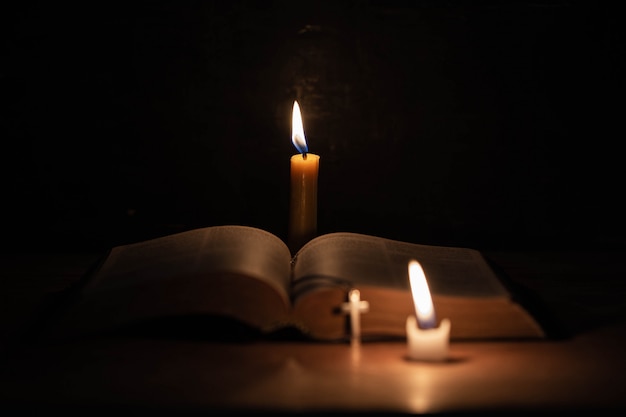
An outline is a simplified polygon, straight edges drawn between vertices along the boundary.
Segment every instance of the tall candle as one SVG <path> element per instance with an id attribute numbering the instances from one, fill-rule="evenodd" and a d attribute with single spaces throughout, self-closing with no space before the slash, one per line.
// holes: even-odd
<path id="1" fill-rule="evenodd" d="M 291 157 L 290 165 L 291 185 L 289 231 L 289 246 L 292 252 L 296 252 L 301 246 L 317 234 L 317 197 L 319 162 L 319 156 L 308 152 L 308 148 L 304 132 L 301 114 L 298 102 L 294 101 L 292 120 L 292 142 L 299 152 Z"/>

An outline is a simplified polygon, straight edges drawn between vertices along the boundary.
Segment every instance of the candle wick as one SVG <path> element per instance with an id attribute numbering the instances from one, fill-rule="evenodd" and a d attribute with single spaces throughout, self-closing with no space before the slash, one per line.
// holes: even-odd
<path id="1" fill-rule="evenodd" d="M 302 156 L 305 161 L 307 158 L 307 152 L 303 152 Z"/>

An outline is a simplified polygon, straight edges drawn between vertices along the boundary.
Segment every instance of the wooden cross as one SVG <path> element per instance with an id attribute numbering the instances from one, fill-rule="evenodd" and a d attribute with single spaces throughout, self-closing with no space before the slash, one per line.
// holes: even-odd
<path id="1" fill-rule="evenodd" d="M 357 289 L 353 289 L 349 291 L 349 301 L 342 304 L 342 311 L 345 313 L 350 314 L 351 322 L 351 341 L 360 341 L 361 332 L 360 325 L 360 314 L 369 311 L 369 301 L 360 301 L 360 291 Z"/>

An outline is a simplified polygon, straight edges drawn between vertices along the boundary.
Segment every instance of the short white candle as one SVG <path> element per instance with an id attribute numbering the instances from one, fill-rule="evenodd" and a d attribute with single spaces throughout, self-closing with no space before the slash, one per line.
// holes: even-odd
<path id="1" fill-rule="evenodd" d="M 408 347 L 408 357 L 413 360 L 430 361 L 442 361 L 448 358 L 450 321 L 447 319 L 442 320 L 440 326 L 436 328 L 423 330 L 418 327 L 415 316 L 408 316 L 406 323 L 406 327 Z"/>
<path id="2" fill-rule="evenodd" d="M 410 285 L 416 312 L 416 316 L 411 315 L 407 318 L 406 325 L 406 331 L 408 347 L 408 357 L 413 360 L 432 361 L 444 361 L 448 356 L 450 328 L 451 324 L 449 319 L 443 319 L 437 328 L 434 307 L 424 272 L 420 264 L 415 260 L 409 261 L 409 277 Z"/>

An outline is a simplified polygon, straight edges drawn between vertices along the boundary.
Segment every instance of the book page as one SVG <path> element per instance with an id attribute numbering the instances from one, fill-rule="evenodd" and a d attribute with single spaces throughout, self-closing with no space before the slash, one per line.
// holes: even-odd
<path id="1" fill-rule="evenodd" d="M 417 244 L 392 240 L 380 237 L 351 233 L 333 233 L 315 238 L 302 248 L 296 256 L 294 267 L 294 275 L 303 285 L 306 280 L 320 278 L 330 280 L 345 280 L 355 287 L 367 285 L 404 290 L 409 290 L 408 274 L 408 262 L 412 259 L 418 260 L 424 269 L 431 293 L 441 295 L 472 297 L 499 297 L 508 295 L 507 291 L 480 253 L 472 249 Z"/>
<path id="2" fill-rule="evenodd" d="M 288 290 L 291 270 L 290 265 L 291 255 L 286 245 L 277 237 L 263 230 L 244 226 L 213 226 L 179 233 L 146 241 L 113 248 L 106 260 L 94 278 L 85 288 L 86 292 L 103 291 L 185 276 L 209 276 L 213 273 L 226 272 L 252 276 L 268 283 L 279 291 L 284 298 L 288 300 Z"/>

